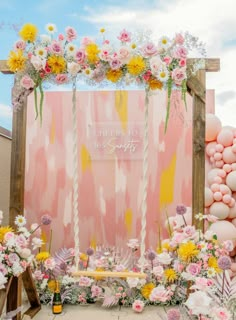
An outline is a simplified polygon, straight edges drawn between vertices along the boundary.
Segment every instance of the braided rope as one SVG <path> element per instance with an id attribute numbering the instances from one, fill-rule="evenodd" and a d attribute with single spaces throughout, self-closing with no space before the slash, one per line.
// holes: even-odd
<path id="1" fill-rule="evenodd" d="M 74 230 L 75 252 L 75 260 L 76 270 L 78 270 L 79 262 L 79 222 L 78 201 L 78 140 L 77 136 L 78 132 L 77 127 L 77 120 L 76 99 L 76 76 L 73 80 L 73 89 L 72 104 L 73 126 L 73 212 Z"/>

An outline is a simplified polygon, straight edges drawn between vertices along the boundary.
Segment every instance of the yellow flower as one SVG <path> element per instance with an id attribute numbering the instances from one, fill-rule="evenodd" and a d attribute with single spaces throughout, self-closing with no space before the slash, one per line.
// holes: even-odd
<path id="1" fill-rule="evenodd" d="M 99 60 L 98 54 L 100 51 L 97 45 L 98 44 L 92 43 L 90 44 L 88 44 L 85 49 L 87 56 L 87 58 L 89 62 L 94 64 L 95 63 Z"/>
<path id="2" fill-rule="evenodd" d="M 114 83 L 118 81 L 119 81 L 119 80 L 122 76 L 122 70 L 119 69 L 115 70 L 109 69 L 106 74 L 106 78 L 110 81 Z"/>
<path id="3" fill-rule="evenodd" d="M 100 31 L 102 33 L 106 32 L 105 31 L 105 28 L 101 28 Z"/>
<path id="4" fill-rule="evenodd" d="M 148 81 L 149 88 L 152 90 L 161 89 L 162 89 L 163 85 L 163 83 L 157 79 L 156 78 L 152 78 L 152 76 Z"/>
<path id="5" fill-rule="evenodd" d="M 134 42 L 131 46 L 132 49 L 135 49 L 136 48 L 136 44 Z"/>
<path id="6" fill-rule="evenodd" d="M 52 73 L 57 74 L 63 73 L 65 71 L 66 67 L 66 62 L 64 58 L 61 56 L 53 55 L 48 58 L 48 65 L 51 69 Z"/>
<path id="7" fill-rule="evenodd" d="M 146 66 L 143 57 L 139 56 L 135 56 L 131 58 L 127 65 L 128 72 L 132 75 L 137 76 L 141 74 L 145 69 Z"/>
<path id="8" fill-rule="evenodd" d="M 41 261 L 43 262 L 44 261 L 50 257 L 50 253 L 46 251 L 43 251 L 41 252 L 36 255 L 36 260 L 40 262 Z"/>
<path id="9" fill-rule="evenodd" d="M 56 280 L 49 280 L 48 283 L 48 289 L 52 292 L 54 292 L 56 288 Z"/>
<path id="10" fill-rule="evenodd" d="M 222 271 L 221 268 L 219 268 L 217 260 L 217 258 L 216 258 L 212 256 L 212 258 L 211 256 L 208 260 L 208 266 L 209 268 L 213 268 L 217 273 L 220 273 Z"/>
<path id="11" fill-rule="evenodd" d="M 165 277 L 168 282 L 174 282 L 178 277 L 176 271 L 173 269 L 166 269 L 164 272 Z"/>
<path id="12" fill-rule="evenodd" d="M 95 270 L 99 275 L 99 272 L 101 272 L 105 271 L 105 269 L 101 267 L 97 267 Z M 94 279 L 98 281 L 99 280 L 103 280 L 103 277 L 99 276 L 94 276 Z"/>
<path id="13" fill-rule="evenodd" d="M 142 296 L 146 299 L 149 299 L 149 297 L 152 291 L 155 287 L 154 283 L 151 282 L 146 284 L 141 288 L 141 292 Z"/>
<path id="14" fill-rule="evenodd" d="M 4 227 L 0 227 L 0 242 L 3 242 L 5 234 L 9 232 L 13 232 L 13 230 L 10 226 L 6 226 Z"/>
<path id="15" fill-rule="evenodd" d="M 199 251 L 196 246 L 193 242 L 190 241 L 185 243 L 180 244 L 179 251 L 178 249 L 178 254 L 181 260 L 185 262 L 189 262 L 195 257 L 198 255 Z"/>
<path id="16" fill-rule="evenodd" d="M 22 50 L 18 50 L 15 52 L 16 51 L 11 51 L 8 59 L 7 64 L 9 67 L 10 71 L 15 72 L 23 70 L 25 66 L 26 57 L 23 55 L 23 51 Z"/>
<path id="17" fill-rule="evenodd" d="M 84 253 L 81 253 L 80 256 L 80 260 L 83 261 L 87 261 L 88 260 L 88 256 Z"/>
<path id="18" fill-rule="evenodd" d="M 34 42 L 36 39 L 38 31 L 37 27 L 35 25 L 28 23 L 26 24 L 25 24 L 19 32 L 20 37 L 25 41 L 32 42 Z"/>

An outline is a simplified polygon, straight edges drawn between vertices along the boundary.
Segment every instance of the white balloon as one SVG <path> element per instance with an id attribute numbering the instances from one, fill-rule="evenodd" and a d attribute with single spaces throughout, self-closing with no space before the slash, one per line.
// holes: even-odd
<path id="1" fill-rule="evenodd" d="M 233 171 L 229 173 L 226 178 L 226 183 L 229 188 L 233 191 L 236 191 L 236 171 Z"/>
<path id="2" fill-rule="evenodd" d="M 212 224 L 209 229 L 216 233 L 217 237 L 220 242 L 228 240 L 234 240 L 236 237 L 236 229 L 234 225 L 231 222 L 227 221 L 219 221 L 212 223 Z"/>
<path id="3" fill-rule="evenodd" d="M 219 201 L 220 202 L 215 202 L 211 205 L 209 210 L 210 214 L 215 216 L 219 219 L 222 220 L 227 218 L 229 214 L 229 209 L 228 205 L 224 204 L 223 202 Z"/>

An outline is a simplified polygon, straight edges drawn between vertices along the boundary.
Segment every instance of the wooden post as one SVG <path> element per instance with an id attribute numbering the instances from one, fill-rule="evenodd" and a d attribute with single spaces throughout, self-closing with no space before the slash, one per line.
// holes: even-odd
<path id="1" fill-rule="evenodd" d="M 19 307 L 21 306 L 22 298 L 22 282 L 21 275 L 17 277 L 12 277 L 11 285 L 10 286 L 7 297 L 7 309 L 6 307 L 7 312 L 10 312 L 15 310 Z M 21 318 L 21 312 L 18 312 L 17 315 L 12 318 L 12 320 L 20 320 Z"/>

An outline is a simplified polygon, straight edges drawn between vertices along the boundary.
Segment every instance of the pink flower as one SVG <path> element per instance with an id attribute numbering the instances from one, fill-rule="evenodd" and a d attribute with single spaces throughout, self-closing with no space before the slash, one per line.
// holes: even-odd
<path id="1" fill-rule="evenodd" d="M 185 67 L 186 65 L 186 58 L 182 58 L 179 62 L 179 66 L 181 67 Z"/>
<path id="2" fill-rule="evenodd" d="M 79 286 L 85 287 L 89 287 L 93 281 L 93 280 L 87 277 L 85 277 L 81 276 L 79 279 Z"/>
<path id="3" fill-rule="evenodd" d="M 79 49 L 76 51 L 75 58 L 78 63 L 81 64 L 84 62 L 85 57 L 85 53 L 84 49 L 80 48 L 82 49 Z"/>
<path id="4" fill-rule="evenodd" d="M 14 48 L 16 50 L 24 50 L 26 48 L 26 44 L 25 41 L 21 40 L 19 40 L 15 43 Z"/>
<path id="5" fill-rule="evenodd" d="M 166 289 L 164 286 L 160 285 L 153 289 L 149 297 L 150 301 L 154 302 L 156 301 L 165 302 L 169 300 L 170 300 L 172 293 L 170 289 Z"/>
<path id="6" fill-rule="evenodd" d="M 15 241 L 16 241 L 16 245 L 22 248 L 26 247 L 28 243 L 28 242 L 24 235 L 20 234 L 18 236 L 17 234 Z"/>
<path id="7" fill-rule="evenodd" d="M 111 56 L 110 56 L 112 49 L 110 46 L 106 45 L 104 45 L 101 49 L 101 51 L 99 55 L 101 59 L 105 61 L 109 61 L 111 60 Z"/>
<path id="8" fill-rule="evenodd" d="M 34 88 L 35 84 L 35 83 L 32 78 L 28 75 L 24 75 L 21 79 L 20 81 L 20 85 L 24 88 L 28 90 L 29 89 Z"/>
<path id="9" fill-rule="evenodd" d="M 130 42 L 131 40 L 131 33 L 129 32 L 125 29 L 123 29 L 120 33 L 120 34 L 117 38 L 122 42 Z"/>
<path id="10" fill-rule="evenodd" d="M 124 46 L 120 47 L 120 48 L 118 52 L 118 57 L 122 62 L 123 63 L 127 63 L 130 59 L 130 49 L 127 47 Z"/>
<path id="11" fill-rule="evenodd" d="M 183 232 L 186 237 L 192 237 L 194 234 L 195 236 L 196 230 L 194 226 L 186 226 L 183 228 Z"/>
<path id="12" fill-rule="evenodd" d="M 162 61 L 159 56 L 155 56 L 151 58 L 150 61 L 150 67 L 153 74 L 157 73 L 162 63 Z"/>
<path id="13" fill-rule="evenodd" d="M 208 289 L 209 285 L 210 287 L 208 280 L 208 279 L 200 277 L 196 277 L 195 280 L 195 285 L 192 286 L 191 289 L 196 289 L 204 291 L 204 290 Z"/>
<path id="14" fill-rule="evenodd" d="M 168 309 L 167 316 L 167 320 L 179 320 L 181 316 L 180 313 L 181 312 L 177 309 L 170 309 L 169 311 Z"/>
<path id="15" fill-rule="evenodd" d="M 186 59 L 187 58 L 187 54 L 188 52 L 186 48 L 181 46 L 177 48 L 176 49 L 173 54 L 174 57 L 178 59 L 182 59 L 182 58 Z"/>
<path id="16" fill-rule="evenodd" d="M 77 37 L 77 33 L 75 29 L 71 27 L 68 27 L 65 29 L 66 33 L 66 37 L 67 41 L 71 42 L 72 41 L 76 39 Z"/>
<path id="17" fill-rule="evenodd" d="M 223 242 L 223 245 L 226 251 L 227 250 L 229 252 L 233 250 L 234 248 L 234 246 L 232 240 L 227 240 Z"/>
<path id="18" fill-rule="evenodd" d="M 11 264 L 18 263 L 20 260 L 19 256 L 15 253 L 10 253 L 8 256 L 8 260 L 10 263 Z"/>
<path id="19" fill-rule="evenodd" d="M 146 44 L 142 47 L 142 50 L 144 57 L 148 57 L 147 58 L 152 56 L 156 54 L 157 54 L 157 47 L 152 43 L 150 42 Z"/>
<path id="20" fill-rule="evenodd" d="M 37 71 L 39 71 L 44 68 L 44 61 L 40 58 L 36 56 L 32 55 L 30 59 L 31 62 L 34 67 Z"/>
<path id="21" fill-rule="evenodd" d="M 212 315 L 214 315 L 214 319 L 217 320 L 230 320 L 232 315 L 224 308 L 222 307 L 217 307 L 219 308 L 214 308 L 211 312 Z"/>
<path id="22" fill-rule="evenodd" d="M 164 270 L 162 266 L 157 266 L 153 268 L 153 274 L 157 277 L 162 277 L 162 276 L 164 272 Z"/>
<path id="23" fill-rule="evenodd" d="M 180 86 L 182 84 L 183 80 L 185 80 L 187 76 L 186 73 L 186 69 L 184 68 L 177 68 L 172 71 L 172 78 L 177 86 Z"/>
<path id="24" fill-rule="evenodd" d="M 56 78 L 55 79 L 56 83 L 58 84 L 62 84 L 67 82 L 68 80 L 68 76 L 65 74 L 57 74 Z"/>
<path id="25" fill-rule="evenodd" d="M 58 36 L 58 40 L 61 41 L 65 40 L 64 39 L 64 35 L 63 34 L 59 34 Z"/>
<path id="26" fill-rule="evenodd" d="M 152 72 L 149 70 L 142 76 L 145 81 L 148 81 L 152 75 Z"/>
<path id="27" fill-rule="evenodd" d="M 118 59 L 112 59 L 109 64 L 110 64 L 111 69 L 115 70 L 120 69 L 120 68 L 122 65 L 121 61 Z"/>
<path id="28" fill-rule="evenodd" d="M 167 66 L 171 64 L 170 63 L 172 62 L 172 57 L 168 56 L 165 56 L 163 59 L 163 60 L 166 64 Z"/>
<path id="29" fill-rule="evenodd" d="M 139 300 L 135 300 L 132 305 L 132 308 L 135 312 L 140 313 L 143 311 L 144 307 L 144 305 L 145 305 L 143 301 Z"/>
<path id="30" fill-rule="evenodd" d="M 178 33 L 177 35 L 176 33 L 175 39 L 175 43 L 181 45 L 183 45 L 184 41 L 184 36 L 183 38 L 182 34 Z"/>
<path id="31" fill-rule="evenodd" d="M 13 232 L 7 232 L 4 236 L 4 242 L 6 242 L 10 240 L 14 239 L 15 236 Z"/>
<path id="32" fill-rule="evenodd" d="M 201 270 L 201 266 L 196 263 L 191 263 L 187 266 L 186 270 L 187 272 L 194 276 L 198 275 L 199 274 Z"/>
<path id="33" fill-rule="evenodd" d="M 212 299 L 203 291 L 197 291 L 195 292 L 190 294 L 185 304 L 191 312 L 191 314 L 196 315 L 206 315 L 209 313 L 209 309 Z"/>
<path id="34" fill-rule="evenodd" d="M 81 44 L 84 48 L 85 47 L 90 44 L 95 42 L 93 40 L 93 39 L 89 37 L 84 37 L 83 39 L 82 37 Z"/>
<path id="35" fill-rule="evenodd" d="M 56 265 L 56 263 L 54 259 L 55 258 L 49 257 L 51 258 L 46 259 L 44 263 L 44 266 L 47 268 L 45 269 L 53 270 Z"/>
<path id="36" fill-rule="evenodd" d="M 58 42 L 55 40 L 54 40 L 51 45 L 50 47 L 50 51 L 53 53 L 58 54 L 63 54 L 63 49 L 60 42 Z"/>
<path id="37" fill-rule="evenodd" d="M 98 286 L 94 285 L 91 287 L 92 297 L 94 298 L 95 297 L 99 297 L 102 293 L 102 288 Z"/>

